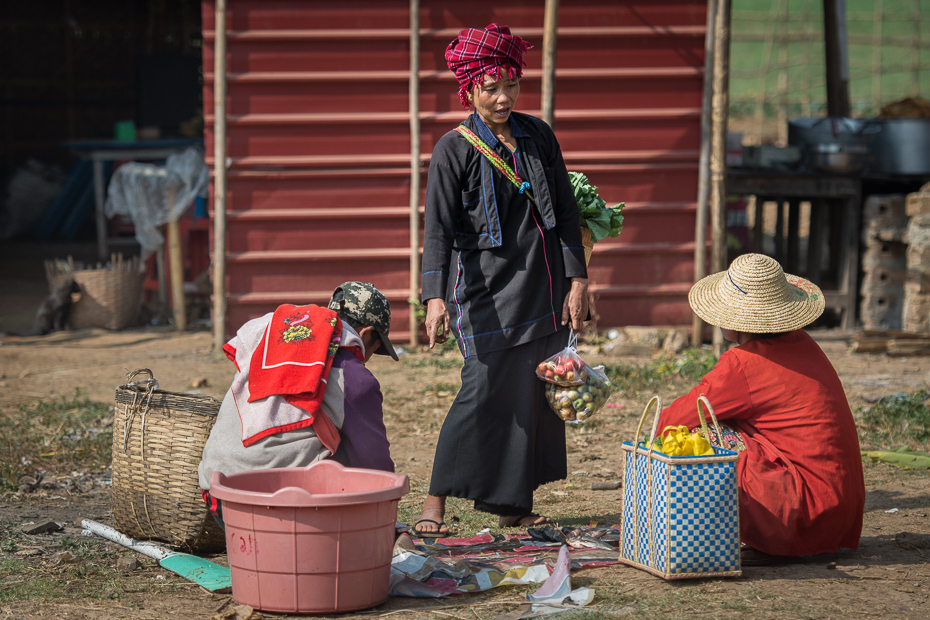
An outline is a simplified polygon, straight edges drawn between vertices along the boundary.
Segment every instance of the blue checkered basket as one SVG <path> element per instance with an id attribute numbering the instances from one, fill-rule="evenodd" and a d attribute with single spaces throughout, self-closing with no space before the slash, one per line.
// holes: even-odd
<path id="1" fill-rule="evenodd" d="M 737 471 L 738 453 L 713 445 L 714 455 L 671 457 L 653 449 L 662 404 L 657 395 L 651 399 L 644 410 L 633 442 L 624 442 L 624 481 L 620 549 L 620 561 L 667 579 L 734 576 L 741 576 Z M 653 427 L 646 443 L 639 441 L 645 420 L 653 404 L 655 408 Z M 705 425 L 701 404 L 705 406 L 720 436 L 719 426 L 710 403 L 701 395 L 697 403 L 699 417 Z"/>

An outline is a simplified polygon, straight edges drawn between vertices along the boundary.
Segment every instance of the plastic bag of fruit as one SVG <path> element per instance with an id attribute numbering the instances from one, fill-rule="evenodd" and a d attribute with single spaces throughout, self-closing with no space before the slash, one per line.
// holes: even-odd
<path id="1" fill-rule="evenodd" d="M 612 384 L 604 372 L 604 366 L 591 367 L 587 365 L 586 381 L 581 385 L 564 386 L 552 383 L 546 386 L 546 398 L 551 407 L 564 421 L 577 423 L 588 419 L 605 404 L 611 394 Z"/>
<path id="2" fill-rule="evenodd" d="M 570 329 L 569 343 L 563 350 L 540 363 L 535 371 L 538 378 L 551 384 L 562 386 L 575 386 L 584 384 L 588 376 L 590 368 L 578 354 L 576 350 L 577 338 Z"/>

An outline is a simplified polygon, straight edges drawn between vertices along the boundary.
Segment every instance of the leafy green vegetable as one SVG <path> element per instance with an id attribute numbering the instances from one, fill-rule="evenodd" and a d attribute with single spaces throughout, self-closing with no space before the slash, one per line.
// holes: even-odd
<path id="1" fill-rule="evenodd" d="M 592 240 L 596 242 L 606 237 L 617 237 L 622 229 L 623 218 L 621 211 L 625 204 L 621 202 L 611 207 L 607 207 L 606 203 L 597 192 L 597 187 L 590 185 L 587 177 L 580 172 L 569 171 L 569 175 L 578 207 L 581 226 L 587 227 L 591 231 Z"/>

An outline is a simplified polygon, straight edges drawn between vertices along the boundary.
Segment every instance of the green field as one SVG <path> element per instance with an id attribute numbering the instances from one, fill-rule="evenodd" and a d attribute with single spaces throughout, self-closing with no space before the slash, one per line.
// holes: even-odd
<path id="1" fill-rule="evenodd" d="M 734 0 L 732 6 L 732 28 L 730 82 L 731 117 L 738 123 L 747 119 L 764 120 L 771 132 L 771 124 L 780 118 L 823 115 L 826 104 L 823 23 L 823 2 L 819 0 Z M 853 117 L 876 116 L 882 105 L 915 95 L 930 99 L 930 0 L 846 0 L 847 16 L 850 96 Z"/>

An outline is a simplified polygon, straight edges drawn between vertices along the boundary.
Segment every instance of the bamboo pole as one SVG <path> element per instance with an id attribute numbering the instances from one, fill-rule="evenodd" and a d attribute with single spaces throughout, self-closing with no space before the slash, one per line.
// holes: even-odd
<path id="1" fill-rule="evenodd" d="M 166 261 L 164 248 L 164 244 L 160 244 L 156 251 L 156 274 L 158 285 L 158 296 L 159 314 L 158 319 L 163 320 L 167 313 L 168 302 L 166 268 Z"/>
<path id="2" fill-rule="evenodd" d="M 699 172 L 695 229 L 694 270 L 694 283 L 706 276 L 707 250 L 706 238 L 708 213 L 710 144 L 711 140 L 711 107 L 713 92 L 713 82 L 715 31 L 717 0 L 709 0 L 707 4 L 704 75 L 701 115 L 701 141 L 699 161 Z M 697 314 L 692 314 L 691 345 L 700 346 L 703 342 L 704 323 Z"/>
<path id="3" fill-rule="evenodd" d="M 213 276 L 213 321 L 214 351 L 219 352 L 225 343 L 226 303 L 226 192 L 227 188 L 226 167 L 226 18 L 227 0 L 216 0 L 215 16 L 214 61 L 214 195 Z"/>
<path id="4" fill-rule="evenodd" d="M 179 224 L 177 220 L 172 220 L 165 224 L 168 242 L 168 255 L 172 301 L 172 309 L 175 327 L 179 331 L 187 330 L 186 307 L 183 285 L 184 281 L 183 266 L 183 256 L 180 237 Z M 166 194 L 169 214 L 177 198 L 177 187 L 171 186 Z"/>
<path id="5" fill-rule="evenodd" d="M 728 96 L 730 0 L 718 0 L 718 7 L 715 21 L 714 36 L 715 40 L 714 53 L 712 114 L 712 135 L 710 159 L 710 185 L 712 244 L 712 269 L 714 273 L 726 270 L 727 266 L 726 223 L 727 216 L 726 201 L 726 162 L 728 119 Z M 714 330 L 713 339 L 717 356 L 723 353 L 723 338 L 719 330 Z"/>
<path id="6" fill-rule="evenodd" d="M 542 98 L 541 109 L 541 117 L 550 127 L 554 127 L 555 68 L 556 64 L 557 40 L 559 0 L 546 0 L 545 5 L 542 68 L 541 93 Z"/>
<path id="7" fill-rule="evenodd" d="M 410 285 L 409 326 L 411 347 L 418 344 L 419 328 L 413 302 L 419 299 L 420 259 L 419 205 L 420 201 L 421 169 L 420 159 L 421 139 L 419 116 L 419 59 L 420 51 L 419 28 L 419 0 L 410 0 L 410 66 L 409 89 L 410 157 L 411 172 L 410 177 Z"/>

